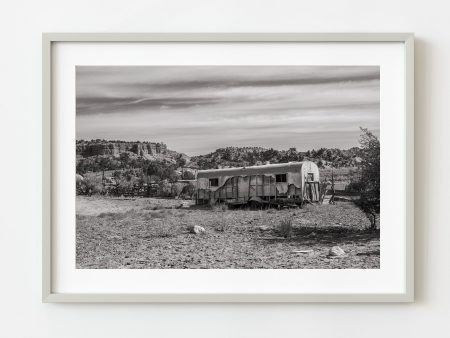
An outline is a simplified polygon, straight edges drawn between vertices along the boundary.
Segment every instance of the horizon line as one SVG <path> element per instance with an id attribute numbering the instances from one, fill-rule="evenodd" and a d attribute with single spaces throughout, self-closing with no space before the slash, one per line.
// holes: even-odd
<path id="1" fill-rule="evenodd" d="M 346 148 L 342 148 L 334 147 L 332 148 L 328 147 L 324 147 L 314 148 L 302 151 L 297 149 L 298 148 L 294 146 L 283 149 L 273 147 L 251 146 L 224 146 L 215 149 L 207 153 L 198 154 L 194 155 L 189 155 L 183 152 L 178 151 L 168 147 L 168 150 L 177 152 L 177 153 L 186 155 L 190 157 L 201 156 L 207 155 L 216 152 L 217 150 L 231 148 L 259 148 L 267 150 L 286 151 L 290 150 L 292 148 L 301 153 L 305 153 L 309 151 L 324 149 L 348 150 L 355 148 L 361 148 L 358 146 L 353 146 Z M 144 143 L 163 144 L 167 146 L 167 143 L 160 141 L 141 141 L 139 140 L 133 141 L 102 139 L 76 139 L 76 142 L 81 141 L 85 141 L 89 142 L 96 141 L 115 142 L 130 143 Z"/>

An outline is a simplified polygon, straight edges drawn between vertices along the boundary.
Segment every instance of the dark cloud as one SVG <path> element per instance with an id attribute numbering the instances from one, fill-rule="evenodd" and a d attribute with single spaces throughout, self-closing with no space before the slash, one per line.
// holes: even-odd
<path id="1" fill-rule="evenodd" d="M 212 105 L 221 102 L 221 100 L 216 98 L 206 97 L 176 98 L 177 97 L 157 98 L 150 98 L 128 97 L 124 98 L 116 97 L 79 97 L 76 104 L 77 114 L 81 115 L 85 114 L 106 113 L 110 113 L 127 111 L 142 110 L 155 108 L 166 109 L 172 108 L 185 109 L 196 106 L 203 105 Z"/>
<path id="2" fill-rule="evenodd" d="M 253 76 L 249 79 L 244 78 L 238 79 L 221 74 L 218 78 L 196 79 L 195 73 L 191 78 L 182 78 L 169 82 L 165 79 L 161 79 L 154 81 L 145 80 L 127 81 L 128 80 L 118 79 L 114 82 L 104 83 L 104 88 L 126 91 L 188 91 L 208 89 L 224 90 L 232 88 L 247 87 L 267 87 L 290 86 L 318 85 L 335 84 L 354 82 L 363 83 L 361 82 L 379 81 L 380 74 L 378 67 L 371 67 L 363 72 L 352 74 L 320 74 L 317 76 L 310 74 L 298 76 L 295 74 L 270 74 L 265 78 L 260 78 Z M 100 75 L 104 73 L 94 70 L 94 74 Z M 229 68 L 232 73 L 232 67 L 223 67 Z M 92 77 L 93 73 L 88 76 Z M 256 73 L 259 70 L 255 69 Z"/>
<path id="3" fill-rule="evenodd" d="M 379 72 L 372 72 L 374 73 L 360 74 L 354 74 L 346 76 L 336 76 L 328 77 L 324 76 L 320 77 L 284 78 L 277 78 L 275 77 L 267 79 L 251 80 L 235 80 L 231 79 L 211 80 L 201 81 L 203 80 L 182 81 L 170 83 L 159 83 L 149 85 L 149 88 L 157 89 L 180 90 L 187 90 L 207 88 L 214 88 L 221 89 L 241 87 L 265 87 L 288 86 L 316 85 L 351 82 L 361 82 L 379 80 Z M 145 83 L 137 84 L 135 86 L 145 86 Z"/>

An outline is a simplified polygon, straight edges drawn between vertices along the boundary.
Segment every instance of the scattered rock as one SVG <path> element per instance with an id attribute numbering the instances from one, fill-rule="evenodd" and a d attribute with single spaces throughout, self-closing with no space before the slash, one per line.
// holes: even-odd
<path id="1" fill-rule="evenodd" d="M 329 251 L 328 256 L 332 256 L 337 257 L 345 256 L 345 253 L 343 249 L 342 249 L 338 246 L 333 246 Z"/>
<path id="2" fill-rule="evenodd" d="M 308 254 L 313 252 L 313 250 L 294 250 L 292 251 L 291 252 L 291 253 L 302 254 Z"/>
<path id="3" fill-rule="evenodd" d="M 192 226 L 190 226 L 189 225 L 188 230 L 190 233 L 197 234 L 204 233 L 205 231 L 205 229 L 203 227 L 196 225 Z"/>

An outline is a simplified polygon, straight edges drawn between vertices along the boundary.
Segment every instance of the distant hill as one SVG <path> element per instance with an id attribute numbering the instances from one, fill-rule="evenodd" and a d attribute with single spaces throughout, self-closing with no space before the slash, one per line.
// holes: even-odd
<path id="1" fill-rule="evenodd" d="M 187 155 L 168 149 L 164 143 L 160 142 L 143 142 L 113 141 L 97 139 L 95 140 L 76 140 L 77 173 L 81 174 L 89 171 L 112 170 L 131 168 L 141 168 L 150 162 L 157 161 L 175 167 L 183 166 L 190 160 Z"/>
<path id="2" fill-rule="evenodd" d="M 338 168 L 341 167 L 352 167 L 357 165 L 360 160 L 360 148 L 354 147 L 347 150 L 343 150 L 334 148 L 321 148 L 317 150 L 312 150 L 304 152 L 297 151 L 295 147 L 287 150 L 278 150 L 259 147 L 228 147 L 221 148 L 209 154 L 191 157 L 190 162 L 191 166 L 195 166 L 201 169 L 209 169 L 223 167 L 248 166 L 267 163 L 283 163 L 297 161 L 310 160 L 316 162 L 321 168 L 332 167 Z"/>
<path id="3" fill-rule="evenodd" d="M 170 149 L 162 142 L 142 142 L 112 141 L 96 139 L 98 140 L 76 140 L 77 173 L 95 172 L 103 170 L 117 170 L 135 168 L 133 169 L 143 168 L 151 162 L 157 162 L 175 169 L 183 167 L 189 167 L 195 169 L 205 169 L 248 166 L 268 163 L 284 163 L 296 161 L 310 160 L 315 162 L 322 168 L 354 167 L 360 162 L 360 148 L 355 147 L 347 150 L 324 148 L 303 152 L 297 151 L 294 147 L 287 150 L 278 150 L 270 148 L 254 147 L 228 147 L 218 149 L 208 154 L 191 157 Z"/>

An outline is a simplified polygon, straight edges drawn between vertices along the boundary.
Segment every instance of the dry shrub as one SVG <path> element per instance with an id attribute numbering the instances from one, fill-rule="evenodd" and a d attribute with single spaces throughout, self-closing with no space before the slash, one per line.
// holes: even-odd
<path id="1" fill-rule="evenodd" d="M 180 198 L 187 199 L 193 199 L 196 189 L 195 185 L 193 183 L 189 183 L 183 187 L 181 192 L 180 194 Z"/>
<path id="2" fill-rule="evenodd" d="M 100 218 L 107 218 L 112 217 L 116 215 L 117 215 L 117 213 L 109 212 L 105 212 L 101 213 L 97 216 Z"/>
<path id="3" fill-rule="evenodd" d="M 179 197 L 183 190 L 183 188 L 185 184 L 177 182 L 178 183 L 173 183 L 171 187 L 171 197 Z"/>
<path id="4" fill-rule="evenodd" d="M 149 216 L 153 218 L 165 218 L 166 216 L 165 210 L 156 210 L 158 211 L 153 211 L 148 213 Z"/>
<path id="5" fill-rule="evenodd" d="M 108 218 L 114 220 L 122 220 L 129 217 L 136 217 L 137 215 L 137 213 L 135 209 L 131 209 L 124 212 L 115 213 L 113 212 L 107 212 L 101 213 L 97 216 L 100 218 Z"/>
<path id="6" fill-rule="evenodd" d="M 224 203 L 222 204 L 216 204 L 211 206 L 211 210 L 215 212 L 227 212 L 228 210 L 228 205 Z"/>
<path id="7" fill-rule="evenodd" d="M 293 228 L 292 223 L 292 219 L 288 218 L 284 218 L 281 222 L 278 229 L 279 233 L 285 238 L 290 238 L 292 235 Z"/>
<path id="8" fill-rule="evenodd" d="M 159 196 L 164 197 L 173 197 L 172 194 L 172 183 L 166 181 L 166 180 L 159 182 Z"/>
<path id="9" fill-rule="evenodd" d="M 92 195 L 103 194 L 106 192 L 101 180 L 101 178 L 95 177 L 89 177 L 85 176 L 83 180 L 78 183 L 77 184 L 77 188 L 76 193 L 79 195 L 86 195 L 90 196 Z"/>
<path id="10" fill-rule="evenodd" d="M 146 206 L 142 209 L 145 210 L 158 210 L 162 208 L 156 205 L 149 205 L 147 206 Z"/>
<path id="11" fill-rule="evenodd" d="M 217 231 L 224 232 L 228 226 L 226 218 L 227 212 L 229 209 L 227 204 L 223 203 L 218 203 L 214 204 L 210 204 L 208 207 L 212 212 L 217 213 L 217 222 L 213 225 L 215 230 Z"/>
<path id="12" fill-rule="evenodd" d="M 168 238 L 176 236 L 172 229 L 166 222 L 162 221 L 156 224 L 152 224 L 152 237 L 161 238 Z"/>
<path id="13" fill-rule="evenodd" d="M 215 230 L 221 232 L 225 232 L 228 227 L 228 223 L 226 222 L 225 218 L 221 218 L 223 219 L 219 219 L 215 227 Z"/>
<path id="14" fill-rule="evenodd" d="M 220 205 L 216 205 L 213 207 L 213 211 L 218 213 L 219 215 L 217 223 L 215 227 L 215 231 L 225 232 L 228 227 L 227 212 L 229 210 L 227 204 L 218 204 Z"/>

